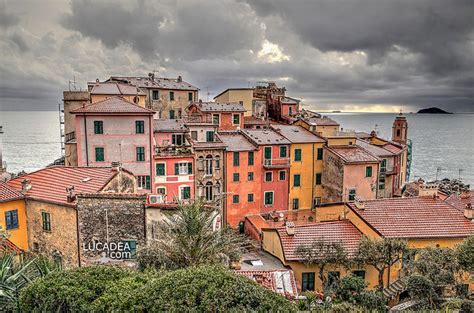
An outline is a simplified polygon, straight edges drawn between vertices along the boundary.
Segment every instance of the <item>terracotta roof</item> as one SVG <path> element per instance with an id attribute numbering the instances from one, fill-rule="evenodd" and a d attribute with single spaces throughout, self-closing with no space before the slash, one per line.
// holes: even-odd
<path id="1" fill-rule="evenodd" d="M 474 207 L 473 204 L 474 194 L 474 190 L 468 190 L 470 191 L 466 191 L 466 193 L 460 195 L 456 193 L 451 194 L 445 201 L 449 204 L 455 207 L 459 210 L 464 211 L 464 210 L 468 204 L 472 204 L 470 205 Z"/>
<path id="2" fill-rule="evenodd" d="M 399 154 L 402 150 L 403 152 L 403 148 L 400 147 L 391 143 L 388 143 L 382 146 L 382 147 L 387 150 L 395 154 Z"/>
<path id="3" fill-rule="evenodd" d="M 369 139 L 371 136 L 372 135 L 366 132 L 355 132 L 356 137 L 362 139 Z"/>
<path id="4" fill-rule="evenodd" d="M 430 197 L 414 197 L 410 198 L 395 198 L 364 201 L 364 210 L 358 209 L 354 203 L 347 204 L 355 212 L 378 232 L 383 236 L 389 238 L 432 238 L 465 237 L 474 234 L 474 223 L 464 217 L 463 213 L 454 207 L 441 200 Z"/>
<path id="5" fill-rule="evenodd" d="M 328 117 L 323 117 L 319 118 L 315 117 L 311 117 L 309 118 L 303 118 L 303 122 L 304 121 L 311 125 L 322 126 L 339 126 L 340 124 L 334 120 Z"/>
<path id="6" fill-rule="evenodd" d="M 0 181 L 0 202 L 6 202 L 16 200 L 23 198 L 23 194 L 2 181 Z"/>
<path id="7" fill-rule="evenodd" d="M 267 125 L 271 123 L 267 120 L 263 120 L 263 119 L 252 116 L 244 116 L 244 125 Z"/>
<path id="8" fill-rule="evenodd" d="M 17 178 L 10 181 L 7 184 L 18 191 L 22 189 L 22 181 L 26 179 L 30 180 L 31 188 L 24 194 L 27 198 L 56 203 L 64 205 L 74 205 L 74 203 L 67 202 L 67 197 L 68 193 L 65 188 L 74 186 L 76 194 L 81 193 L 93 193 L 101 191 L 105 186 L 118 172 L 109 167 L 73 167 L 55 166 L 45 168 Z"/>
<path id="9" fill-rule="evenodd" d="M 0 252 L 13 253 L 18 254 L 22 253 L 22 249 L 20 248 L 8 239 L 6 238 L 0 238 Z"/>
<path id="10" fill-rule="evenodd" d="M 362 233 L 348 220 L 341 220 L 339 221 L 323 222 L 298 226 L 295 227 L 295 234 L 291 236 L 287 234 L 285 226 L 277 229 L 277 230 L 281 240 L 285 260 L 290 261 L 298 261 L 302 259 L 296 253 L 297 247 L 301 245 L 309 245 L 316 240 L 323 239 L 329 242 L 341 243 L 342 245 L 350 256 L 355 254 L 358 248 L 359 241 L 362 237 Z"/>
<path id="11" fill-rule="evenodd" d="M 246 137 L 239 133 L 235 132 L 231 133 L 232 132 L 228 132 L 226 133 L 219 133 L 218 135 L 219 137 L 226 146 L 226 150 L 231 151 L 251 151 L 256 150 L 256 148 Z"/>
<path id="12" fill-rule="evenodd" d="M 92 95 L 96 94 L 111 95 L 145 95 L 147 94 L 135 86 L 127 84 L 123 84 L 115 82 L 100 82 L 93 85 L 91 92 Z"/>
<path id="13" fill-rule="evenodd" d="M 96 102 L 88 105 L 84 107 L 81 107 L 71 111 L 72 114 L 88 113 L 95 114 L 93 113 L 116 114 L 137 114 L 150 115 L 154 114 L 154 111 L 142 107 L 138 105 L 128 101 L 123 98 L 118 96 L 114 96 L 101 101 Z"/>
<path id="14" fill-rule="evenodd" d="M 260 145 L 287 144 L 291 142 L 281 135 L 274 131 L 270 129 L 245 129 L 241 131 L 245 136 L 251 140 L 256 144 Z"/>
<path id="15" fill-rule="evenodd" d="M 200 111 L 205 112 L 245 112 L 246 110 L 241 103 L 237 102 L 227 102 L 229 103 L 221 102 L 195 102 L 190 105 L 195 105 L 198 107 Z"/>
<path id="16" fill-rule="evenodd" d="M 272 125 L 273 129 L 282 135 L 292 143 L 324 143 L 325 140 L 308 131 L 304 128 L 300 126 L 292 125 L 286 125 L 280 124 L 282 125 Z"/>
<path id="17" fill-rule="evenodd" d="M 196 91 L 200 89 L 181 79 L 176 78 L 156 78 L 152 79 L 148 76 L 142 77 L 120 76 L 113 76 L 107 81 L 124 81 L 136 86 L 140 88 L 151 89 L 158 89 L 181 90 L 185 90 Z"/>
<path id="18" fill-rule="evenodd" d="M 232 90 L 236 91 L 243 90 L 254 90 L 254 88 L 229 88 L 225 90 L 220 93 L 213 98 L 214 99 L 218 98 L 220 96 L 228 91 L 232 91 Z"/>
<path id="19" fill-rule="evenodd" d="M 178 132 L 180 133 L 187 132 L 187 128 L 182 120 L 168 119 L 154 119 L 153 123 L 154 127 L 154 132 Z"/>
<path id="20" fill-rule="evenodd" d="M 280 98 L 280 102 L 290 104 L 297 104 L 301 101 L 300 100 L 285 96 Z"/>
<path id="21" fill-rule="evenodd" d="M 354 145 L 355 146 L 337 146 L 325 147 L 330 151 L 338 156 L 346 163 L 373 163 L 378 162 L 381 160 L 375 156 L 363 149 L 359 147 Z"/>
<path id="22" fill-rule="evenodd" d="M 377 157 L 394 157 L 394 153 L 393 153 L 388 150 L 372 144 L 368 142 L 363 140 L 357 139 L 356 141 L 356 145 L 364 149 L 368 152 Z"/>

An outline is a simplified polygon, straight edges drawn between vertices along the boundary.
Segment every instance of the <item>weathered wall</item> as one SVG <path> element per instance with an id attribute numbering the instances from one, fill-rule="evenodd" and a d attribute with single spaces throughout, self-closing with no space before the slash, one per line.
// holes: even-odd
<path id="1" fill-rule="evenodd" d="M 85 266 L 102 262 L 104 260 L 104 253 L 107 258 L 113 256 L 102 251 L 90 251 L 90 243 L 94 241 L 103 243 L 110 242 L 136 241 L 138 247 L 145 245 L 145 207 L 146 195 L 122 194 L 83 194 L 78 196 L 77 208 L 78 214 L 79 243 L 80 247 L 81 266 Z M 128 261 L 116 260 L 114 262 L 126 262 Z"/>
<path id="2" fill-rule="evenodd" d="M 322 178 L 322 183 L 323 187 L 322 192 L 322 203 L 328 203 L 341 202 L 342 200 L 343 187 L 344 167 L 343 161 L 331 152 L 330 150 L 324 149 L 323 157 L 324 163 Z"/>
<path id="3" fill-rule="evenodd" d="M 235 90 L 229 90 L 215 98 L 216 103 L 217 102 L 242 102 L 245 109 L 246 109 L 245 116 L 251 116 L 252 114 L 253 89 L 237 89 Z"/>

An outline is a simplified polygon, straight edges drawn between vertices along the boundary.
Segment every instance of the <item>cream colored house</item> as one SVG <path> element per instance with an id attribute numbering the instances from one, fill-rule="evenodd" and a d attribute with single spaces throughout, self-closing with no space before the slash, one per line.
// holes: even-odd
<path id="1" fill-rule="evenodd" d="M 252 104 L 254 97 L 254 88 L 229 88 L 214 97 L 215 102 L 224 103 L 237 102 L 242 103 L 246 111 L 243 116 L 252 116 L 253 114 Z"/>

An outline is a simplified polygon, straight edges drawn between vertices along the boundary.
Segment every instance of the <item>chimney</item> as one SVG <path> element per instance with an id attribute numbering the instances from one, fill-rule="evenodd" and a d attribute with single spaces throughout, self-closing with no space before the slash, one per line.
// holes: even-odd
<path id="1" fill-rule="evenodd" d="M 463 199 L 470 199 L 471 197 L 471 191 L 468 189 L 464 190 L 461 193 L 460 198 Z"/>
<path id="2" fill-rule="evenodd" d="M 370 134 L 371 137 L 376 137 L 376 131 L 374 130 L 372 130 Z"/>
<path id="3" fill-rule="evenodd" d="M 362 198 L 358 197 L 356 197 L 354 203 L 355 206 L 360 210 L 364 210 L 365 208 L 365 204 Z"/>
<path id="4" fill-rule="evenodd" d="M 76 199 L 76 195 L 73 184 L 72 186 L 68 187 L 66 187 L 66 192 L 68 193 L 67 198 L 67 202 L 70 203 L 75 201 Z"/>
<path id="5" fill-rule="evenodd" d="M 27 179 L 24 179 L 21 183 L 22 188 L 22 192 L 25 193 L 27 192 L 32 188 L 31 181 Z"/>
<path id="6" fill-rule="evenodd" d="M 286 231 L 288 236 L 294 236 L 295 232 L 295 226 L 294 222 L 287 221 L 285 224 Z"/>
<path id="7" fill-rule="evenodd" d="M 435 198 L 437 197 L 438 189 L 438 184 L 428 183 L 429 184 L 425 183 L 424 184 L 420 184 L 419 189 L 419 196 L 422 197 L 431 197 Z"/>
<path id="8" fill-rule="evenodd" d="M 182 76 L 180 76 L 182 75 L 178 76 L 177 80 L 178 82 L 182 82 Z"/>
<path id="9" fill-rule="evenodd" d="M 464 211 L 464 216 L 468 219 L 472 220 L 474 219 L 474 215 L 472 205 L 471 203 L 467 203 L 465 208 Z"/>

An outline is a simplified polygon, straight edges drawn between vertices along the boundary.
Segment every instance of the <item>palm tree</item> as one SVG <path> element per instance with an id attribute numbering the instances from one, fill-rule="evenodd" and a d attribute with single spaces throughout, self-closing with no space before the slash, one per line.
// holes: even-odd
<path id="1" fill-rule="evenodd" d="M 214 230 L 213 223 L 216 216 L 216 211 L 204 205 L 202 201 L 196 200 L 188 204 L 180 203 L 177 209 L 164 220 L 159 223 L 156 230 L 157 235 L 155 240 L 148 246 L 138 252 L 138 261 L 141 268 L 152 267 L 163 269 L 175 269 L 206 264 L 227 263 L 238 260 L 241 254 L 245 248 L 250 246 L 250 242 L 243 236 L 228 228 Z"/>

